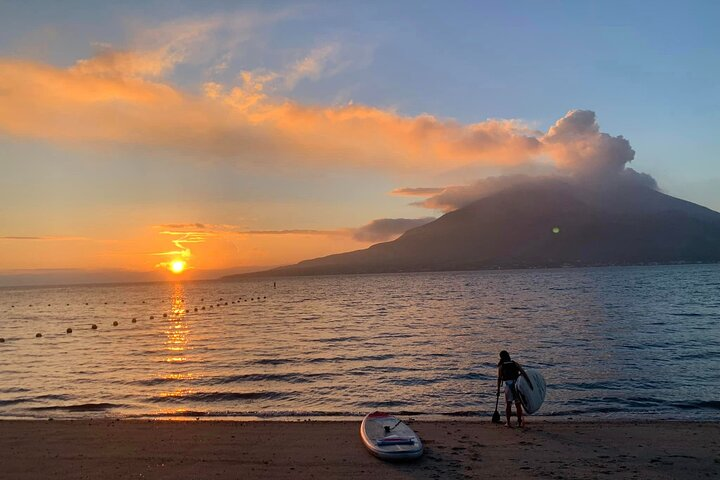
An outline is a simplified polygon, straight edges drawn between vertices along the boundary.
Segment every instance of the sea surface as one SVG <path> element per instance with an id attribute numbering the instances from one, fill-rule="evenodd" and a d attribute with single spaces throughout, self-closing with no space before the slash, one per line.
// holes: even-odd
<path id="1" fill-rule="evenodd" d="M 0 289 L 0 413 L 3 418 L 71 418 L 84 417 L 157 418 L 329 418 L 357 416 L 379 409 L 412 416 L 437 415 L 489 418 L 495 406 L 497 352 L 506 348 L 523 366 L 540 370 L 547 380 L 547 397 L 539 415 L 581 418 L 720 419 L 720 265 L 663 266 L 367 275 L 275 279 L 234 282 L 167 283 Z"/>

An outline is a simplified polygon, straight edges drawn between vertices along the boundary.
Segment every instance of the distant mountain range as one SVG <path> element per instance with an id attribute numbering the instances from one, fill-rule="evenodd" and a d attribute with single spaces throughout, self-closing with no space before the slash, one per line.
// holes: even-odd
<path id="1" fill-rule="evenodd" d="M 376 244 L 366 249 L 303 261 L 297 264 L 254 273 L 230 276 L 224 279 L 255 277 L 490 269 L 643 264 L 653 263 L 720 262 L 720 214 L 702 206 L 669 196 L 651 188 L 634 185 L 594 187 L 556 180 L 542 180 L 512 187 L 481 199 L 447 214 L 428 224 L 409 230 L 394 241 Z"/>

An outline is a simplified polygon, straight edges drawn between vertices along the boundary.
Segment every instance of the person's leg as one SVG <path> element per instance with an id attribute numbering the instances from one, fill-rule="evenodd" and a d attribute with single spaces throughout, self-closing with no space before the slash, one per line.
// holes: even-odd
<path id="1" fill-rule="evenodd" d="M 506 425 L 507 427 L 511 427 L 511 420 L 512 406 L 512 402 L 507 400 L 506 405 Z"/>
<path id="2" fill-rule="evenodd" d="M 522 427 L 523 425 L 523 417 L 522 406 L 520 401 L 516 401 L 516 405 L 518 420 L 518 425 Z"/>

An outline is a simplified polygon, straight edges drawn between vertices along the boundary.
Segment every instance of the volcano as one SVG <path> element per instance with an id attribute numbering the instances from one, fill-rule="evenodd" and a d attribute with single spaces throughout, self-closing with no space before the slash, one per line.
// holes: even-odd
<path id="1" fill-rule="evenodd" d="M 245 277 L 440 271 L 489 269 L 714 262 L 720 261 L 720 213 L 696 204 L 673 197 L 649 187 L 622 185 L 596 187 L 560 180 L 544 180 L 515 186 L 480 199 L 447 214 L 428 224 L 409 230 L 395 240 L 374 245 L 366 249 L 302 261 L 294 265 L 225 278 Z"/>

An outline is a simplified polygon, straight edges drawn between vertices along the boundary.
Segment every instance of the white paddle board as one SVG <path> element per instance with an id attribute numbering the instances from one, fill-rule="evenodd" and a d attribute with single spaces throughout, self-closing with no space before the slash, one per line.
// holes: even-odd
<path id="1" fill-rule="evenodd" d="M 390 414 L 376 411 L 367 415 L 361 423 L 360 434 L 362 441 L 367 449 L 374 455 L 382 459 L 391 460 L 412 459 L 420 457 L 423 453 L 423 445 L 419 437 L 409 426 Z"/>
<path id="2" fill-rule="evenodd" d="M 538 371 L 531 369 L 524 369 L 532 384 L 532 389 L 522 375 L 516 380 L 516 390 L 519 396 L 523 408 L 528 414 L 532 414 L 539 410 L 544 401 L 546 392 L 546 385 L 544 377 Z"/>

